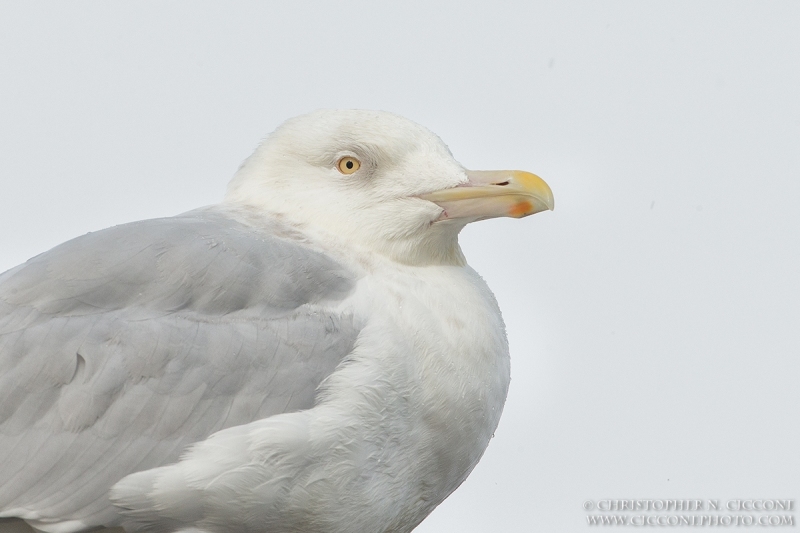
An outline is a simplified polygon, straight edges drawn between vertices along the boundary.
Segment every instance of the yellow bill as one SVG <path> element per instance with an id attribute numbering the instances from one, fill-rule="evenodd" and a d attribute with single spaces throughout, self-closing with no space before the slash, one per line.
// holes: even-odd
<path id="1" fill-rule="evenodd" d="M 422 195 L 419 198 L 435 203 L 444 209 L 439 220 L 471 218 L 477 220 L 504 216 L 507 217 L 520 218 L 543 211 L 554 209 L 554 199 L 551 189 L 543 179 L 529 172 L 514 170 L 510 171 L 467 171 L 469 180 L 466 184 Z"/>

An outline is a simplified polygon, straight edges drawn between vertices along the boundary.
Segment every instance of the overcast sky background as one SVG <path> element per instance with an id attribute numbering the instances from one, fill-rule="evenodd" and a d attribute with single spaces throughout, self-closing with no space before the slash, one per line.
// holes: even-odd
<path id="1" fill-rule="evenodd" d="M 429 2 L 91 2 L 51 3 L 4 0 L 0 5 L 0 271 L 70 238 L 122 222 L 175 214 L 220 200 L 229 178 L 262 137 L 287 118 L 319 108 L 367 108 L 394 111 L 425 125 L 441 136 L 461 163 L 472 169 L 520 168 L 542 175 L 555 191 L 556 211 L 521 220 L 499 219 L 471 225 L 461 235 L 466 256 L 494 290 L 505 316 L 512 350 L 512 384 L 504 416 L 490 447 L 471 477 L 416 530 L 421 532 L 586 531 L 584 501 L 608 498 L 800 498 L 800 96 L 800 2 Z"/>

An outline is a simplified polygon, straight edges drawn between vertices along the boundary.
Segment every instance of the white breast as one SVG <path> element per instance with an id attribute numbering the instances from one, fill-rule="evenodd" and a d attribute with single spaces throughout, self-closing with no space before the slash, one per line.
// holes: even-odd
<path id="1" fill-rule="evenodd" d="M 370 475 L 361 492 L 376 506 L 385 506 L 384 518 L 394 517 L 398 526 L 384 531 L 408 531 L 459 486 L 480 459 L 498 423 L 509 385 L 509 357 L 504 325 L 494 297 L 482 279 L 470 267 L 407 267 L 392 263 L 375 269 L 363 279 L 354 300 L 359 314 L 367 321 L 351 360 L 328 379 L 319 409 L 352 420 L 353 428 L 369 446 L 357 453 Z"/>

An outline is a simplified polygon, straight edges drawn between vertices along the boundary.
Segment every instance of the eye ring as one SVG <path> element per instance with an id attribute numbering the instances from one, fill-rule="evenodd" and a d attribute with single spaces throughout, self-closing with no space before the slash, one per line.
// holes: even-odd
<path id="1" fill-rule="evenodd" d="M 350 156 L 345 156 L 340 159 L 337 164 L 338 170 L 343 174 L 347 175 L 355 173 L 359 169 L 361 165 L 360 161 L 354 157 Z"/>

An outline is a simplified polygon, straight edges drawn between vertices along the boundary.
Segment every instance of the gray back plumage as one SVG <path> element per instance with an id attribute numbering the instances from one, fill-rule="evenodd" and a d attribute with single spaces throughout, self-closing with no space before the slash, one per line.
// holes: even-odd
<path id="1" fill-rule="evenodd" d="M 44 523 L 66 519 L 88 524 L 108 523 L 117 515 L 106 497 L 109 488 L 125 475 L 176 461 L 186 446 L 222 429 L 277 414 L 312 407 L 316 388 L 351 350 L 359 330 L 351 313 L 333 310 L 353 291 L 355 276 L 330 258 L 302 244 L 239 221 L 218 208 L 205 208 L 176 217 L 131 223 L 75 238 L 0 276 L 0 516 L 19 516 Z"/>

